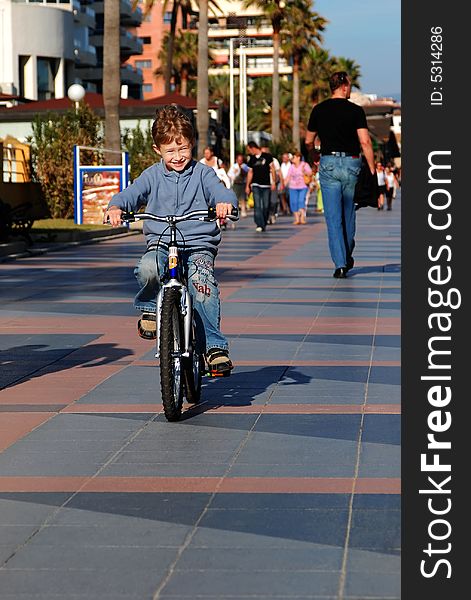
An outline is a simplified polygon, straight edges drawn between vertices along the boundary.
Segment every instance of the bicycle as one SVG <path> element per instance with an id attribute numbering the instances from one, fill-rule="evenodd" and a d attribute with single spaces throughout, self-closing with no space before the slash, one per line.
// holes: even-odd
<path id="1" fill-rule="evenodd" d="M 156 300 L 156 352 L 155 357 L 160 359 L 160 380 L 163 406 L 165 415 L 168 421 L 178 421 L 181 416 L 184 396 L 190 404 L 197 404 L 201 399 L 202 375 L 221 376 L 217 371 L 206 367 L 204 352 L 198 345 L 192 301 L 188 288 L 187 276 L 179 260 L 179 251 L 185 248 L 177 241 L 178 223 L 189 220 L 205 220 L 212 221 L 217 219 L 215 209 L 210 207 L 206 210 L 196 210 L 181 216 L 171 215 L 162 217 L 148 213 L 122 213 L 121 220 L 127 223 L 143 220 L 152 220 L 168 224 L 170 240 L 168 246 L 168 258 L 165 271 L 160 278 L 161 284 Z M 234 221 L 238 219 L 238 209 L 234 208 L 227 218 Z M 222 376 L 231 375 L 228 370 Z"/>

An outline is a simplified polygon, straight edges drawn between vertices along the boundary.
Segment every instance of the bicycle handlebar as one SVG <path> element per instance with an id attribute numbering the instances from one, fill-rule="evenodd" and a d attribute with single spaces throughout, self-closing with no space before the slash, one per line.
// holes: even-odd
<path id="1" fill-rule="evenodd" d="M 121 220 L 128 223 L 143 220 L 150 220 L 172 224 L 188 220 L 192 220 L 213 221 L 217 219 L 216 212 L 214 207 L 208 207 L 208 210 L 201 210 L 193 211 L 184 215 L 179 216 L 175 215 L 160 216 L 149 213 L 142 212 L 142 213 L 123 212 L 121 216 Z M 237 208 L 233 207 L 232 212 L 225 217 L 232 221 L 237 221 L 239 218 L 239 212 Z"/>

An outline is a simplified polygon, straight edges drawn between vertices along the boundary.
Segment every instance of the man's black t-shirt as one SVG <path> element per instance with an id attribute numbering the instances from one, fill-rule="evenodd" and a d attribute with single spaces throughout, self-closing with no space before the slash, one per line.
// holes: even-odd
<path id="1" fill-rule="evenodd" d="M 260 156 L 251 155 L 247 163 L 248 165 L 253 171 L 252 185 L 256 185 L 266 187 L 266 186 L 270 187 L 271 183 L 270 176 L 270 165 L 273 161 L 272 157 L 269 153 L 262 152 Z"/>
<path id="2" fill-rule="evenodd" d="M 321 143 L 321 153 L 340 152 L 344 152 L 352 154 L 360 154 L 361 147 L 358 138 L 357 129 L 367 128 L 366 116 L 363 108 L 346 99 L 340 98 L 331 98 L 320 103 L 312 109 L 307 129 L 312 132 L 317 132 Z"/>

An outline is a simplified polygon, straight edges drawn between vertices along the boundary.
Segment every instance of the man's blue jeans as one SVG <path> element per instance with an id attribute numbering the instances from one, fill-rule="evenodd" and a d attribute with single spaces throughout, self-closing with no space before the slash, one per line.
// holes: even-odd
<path id="1" fill-rule="evenodd" d="M 320 156 L 319 178 L 323 200 L 330 252 L 335 268 L 345 267 L 352 254 L 355 244 L 356 217 L 354 203 L 354 192 L 361 165 L 361 158 L 329 156 Z"/>
<path id="2" fill-rule="evenodd" d="M 214 255 L 209 251 L 203 250 L 179 251 L 180 259 L 183 263 L 183 268 L 188 277 L 188 287 L 192 300 L 195 313 L 195 320 L 197 331 L 197 336 L 201 344 L 201 350 L 208 350 L 216 347 L 228 350 L 228 344 L 227 340 L 220 331 L 220 301 L 218 284 L 214 276 Z M 134 271 L 140 290 L 136 296 L 134 302 L 135 308 L 143 312 L 156 312 L 156 297 L 159 287 L 159 278 L 165 271 L 168 258 L 168 251 L 164 248 L 158 248 L 158 262 L 159 266 L 157 274 L 156 250 L 149 250 L 140 259 Z"/>
<path id="3" fill-rule="evenodd" d="M 252 189 L 254 201 L 254 219 L 256 226 L 265 229 L 268 222 L 269 215 L 270 199 L 271 190 L 270 187 L 261 187 L 256 185 L 252 185 Z"/>

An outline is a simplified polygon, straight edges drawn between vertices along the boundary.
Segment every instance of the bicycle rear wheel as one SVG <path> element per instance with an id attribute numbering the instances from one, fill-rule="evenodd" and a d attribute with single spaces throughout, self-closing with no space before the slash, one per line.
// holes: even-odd
<path id="1" fill-rule="evenodd" d="M 181 415 L 183 399 L 183 378 L 182 359 L 181 355 L 184 343 L 183 328 L 183 320 L 180 310 L 180 291 L 176 288 L 169 288 L 164 291 L 161 308 L 160 335 L 160 373 L 162 400 L 165 415 L 168 421 L 178 421 Z"/>

